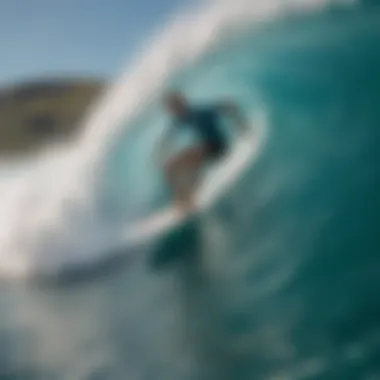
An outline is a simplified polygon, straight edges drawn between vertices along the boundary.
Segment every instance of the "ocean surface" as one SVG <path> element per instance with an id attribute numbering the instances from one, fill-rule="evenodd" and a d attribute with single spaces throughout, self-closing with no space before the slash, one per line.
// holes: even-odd
<path id="1" fill-rule="evenodd" d="M 380 78 L 380 7 L 374 2 L 268 1 L 252 2 L 219 3 L 179 15 L 164 26 L 91 111 L 84 121 L 84 132 L 68 145 L 52 147 L 26 162 L 0 164 L 0 380 L 172 380 L 199 379 L 318 380 L 380 380 Z M 167 192 L 152 154 L 157 138 L 168 122 L 158 100 L 165 88 L 181 88 L 193 102 L 208 102 L 227 97 L 235 99 L 252 121 L 258 112 L 266 112 L 267 139 L 242 179 L 201 215 L 160 238 L 135 246 L 122 239 L 132 223 L 166 206 Z"/>

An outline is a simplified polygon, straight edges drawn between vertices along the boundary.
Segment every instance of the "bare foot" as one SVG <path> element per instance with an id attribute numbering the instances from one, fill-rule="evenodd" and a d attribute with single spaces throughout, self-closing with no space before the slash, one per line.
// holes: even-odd
<path id="1" fill-rule="evenodd" d="M 176 200 L 175 203 L 176 208 L 182 213 L 188 214 L 195 210 L 196 207 L 192 198 L 192 197 L 187 196 L 189 197 L 183 197 Z"/>

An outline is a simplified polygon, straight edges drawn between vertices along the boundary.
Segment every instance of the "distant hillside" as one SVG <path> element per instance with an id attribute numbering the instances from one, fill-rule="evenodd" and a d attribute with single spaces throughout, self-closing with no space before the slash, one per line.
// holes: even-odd
<path id="1" fill-rule="evenodd" d="M 26 153 L 39 148 L 45 144 L 69 136 L 74 132 L 89 106 L 100 93 L 104 85 L 101 81 L 91 80 L 79 80 L 70 79 L 66 80 L 55 80 L 31 82 L 0 90 L 0 156 L 11 154 Z"/>

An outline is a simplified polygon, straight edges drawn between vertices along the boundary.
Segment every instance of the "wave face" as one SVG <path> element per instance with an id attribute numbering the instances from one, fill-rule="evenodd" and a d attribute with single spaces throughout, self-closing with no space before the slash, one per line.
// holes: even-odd
<path id="1" fill-rule="evenodd" d="M 184 13 L 158 34 L 136 60 L 96 104 L 85 121 L 84 133 L 68 147 L 53 147 L 36 158 L 31 158 L 28 164 L 17 163 L 13 169 L 5 168 L 6 173 L 0 185 L 3 200 L 0 206 L 0 273 L 2 277 L 28 277 L 37 274 L 53 274 L 89 265 L 107 258 L 119 239 L 117 232 L 122 225 L 150 212 L 150 205 L 157 203 L 154 198 L 163 191 L 157 167 L 152 166 L 150 155 L 154 142 L 167 121 L 158 106 L 160 93 L 171 84 L 181 86 L 187 94 L 195 99 L 212 100 L 216 96 L 233 96 L 250 112 L 254 113 L 258 107 L 258 97 L 255 91 L 260 68 L 261 50 L 266 37 L 255 36 L 255 31 L 268 20 L 296 10 L 321 9 L 328 2 L 322 1 L 301 2 L 294 0 L 285 5 L 272 1 L 256 4 L 246 1 L 222 2 L 206 9 Z M 249 69 L 243 41 L 253 35 L 252 48 L 253 66 Z M 244 76 L 248 68 L 250 82 L 245 82 Z M 229 52 L 236 56 L 230 60 Z"/>
<path id="2" fill-rule="evenodd" d="M 187 13 L 163 31 L 142 56 L 106 93 L 85 121 L 85 132 L 69 146 L 56 148 L 31 161 L 1 168 L 0 263 L 2 278 L 49 275 L 51 282 L 45 287 L 19 281 L 2 285 L 0 292 L 0 347 L 0 366 L 5 376 L 21 379 L 277 379 L 379 379 L 380 311 L 378 305 L 379 233 L 380 137 L 378 100 L 380 96 L 380 7 L 290 0 L 287 7 L 275 1 L 219 3 L 201 12 Z M 138 248 L 118 245 L 119 232 L 128 224 L 160 207 L 166 191 L 150 155 L 158 136 L 167 123 L 158 102 L 162 89 L 179 86 L 193 101 L 206 101 L 225 96 L 235 98 L 252 118 L 265 105 L 270 135 L 260 156 L 245 177 L 203 216 L 150 245 Z M 107 265 L 119 254 L 128 260 Z M 92 266 L 98 262 L 102 263 L 96 273 Z M 88 277 L 81 270 L 91 267 Z M 69 271 L 71 277 L 56 276 Z"/>

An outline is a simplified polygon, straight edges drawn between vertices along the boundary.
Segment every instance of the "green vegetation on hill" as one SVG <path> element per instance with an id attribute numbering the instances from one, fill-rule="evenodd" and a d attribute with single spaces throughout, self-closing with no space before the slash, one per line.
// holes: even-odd
<path id="1" fill-rule="evenodd" d="M 91 80 L 55 80 L 31 82 L 0 90 L 0 156 L 27 153 L 39 149 L 44 145 L 70 136 L 80 125 L 80 121 L 90 105 L 99 95 L 104 85 L 101 81 Z"/>

